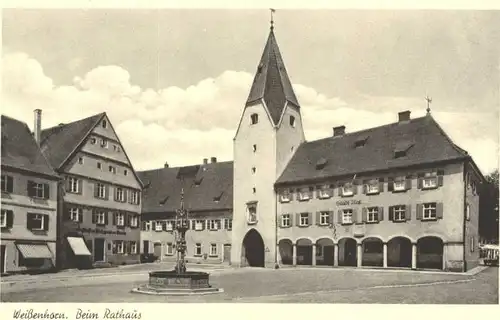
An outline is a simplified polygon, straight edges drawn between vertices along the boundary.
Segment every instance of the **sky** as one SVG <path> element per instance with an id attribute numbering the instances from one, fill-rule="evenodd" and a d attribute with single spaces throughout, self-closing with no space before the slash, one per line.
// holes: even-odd
<path id="1" fill-rule="evenodd" d="M 34 108 L 42 108 L 42 128 L 73 121 L 106 111 L 136 171 L 158 168 L 167 162 L 172 166 L 199 164 L 203 158 L 217 157 L 219 161 L 232 160 L 234 135 L 269 31 L 269 11 L 264 9 L 231 10 L 209 9 L 4 9 L 2 20 L 2 114 L 25 121 L 32 129 Z M 500 64 L 500 11 L 364 10 L 283 10 L 275 12 L 275 35 L 301 107 L 306 137 L 309 141 L 330 136 L 333 127 L 343 125 L 351 132 L 397 121 L 397 112 L 410 110 L 413 118 L 425 115 L 426 95 L 432 96 L 431 113 L 456 144 L 468 151 L 485 175 L 498 167 Z"/>

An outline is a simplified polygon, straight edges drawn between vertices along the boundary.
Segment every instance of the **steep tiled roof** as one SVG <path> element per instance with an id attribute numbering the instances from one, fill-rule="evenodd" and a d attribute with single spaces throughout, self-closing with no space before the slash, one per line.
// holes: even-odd
<path id="1" fill-rule="evenodd" d="M 299 104 L 294 92 L 278 47 L 273 30 L 271 29 L 270 33 L 259 64 L 246 104 L 250 105 L 261 99 L 265 101 L 268 110 L 275 125 L 279 122 L 283 109 L 287 101 L 299 108 Z"/>
<path id="2" fill-rule="evenodd" d="M 278 180 L 277 184 L 312 180 L 372 171 L 376 171 L 468 157 L 467 153 L 455 145 L 430 115 L 399 123 L 395 123 L 339 136 L 304 143 L 300 145 L 295 154 Z M 406 155 L 395 157 L 395 151 L 406 151 Z M 364 146 L 355 147 L 357 141 L 365 140 Z"/>
<path id="3" fill-rule="evenodd" d="M 2 135 L 1 142 L 1 162 L 2 166 L 7 166 L 21 169 L 33 172 L 57 177 L 57 175 L 51 167 L 38 146 L 29 128 L 25 123 L 3 115 L 1 117 L 1 131 Z"/>
<path id="4" fill-rule="evenodd" d="M 66 124 L 61 124 L 61 125 L 43 130 L 41 136 L 41 145 L 42 151 L 49 161 L 52 166 L 56 169 L 59 169 L 64 162 L 95 125 L 106 113 L 101 113 L 96 115 L 80 120 Z"/>
<path id="5" fill-rule="evenodd" d="M 180 206 L 180 199 L 181 189 L 184 188 L 185 198 L 185 206 L 188 210 L 195 211 L 223 210 L 232 208 L 233 190 L 233 162 L 221 162 L 202 165 L 182 167 L 164 168 L 146 171 L 138 172 L 138 176 L 142 181 L 145 187 L 143 191 L 142 204 L 142 212 L 147 214 L 157 212 L 174 213 Z"/>

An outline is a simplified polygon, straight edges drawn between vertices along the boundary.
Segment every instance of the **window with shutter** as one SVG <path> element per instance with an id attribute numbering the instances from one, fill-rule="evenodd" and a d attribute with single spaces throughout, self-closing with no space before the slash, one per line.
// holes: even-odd
<path id="1" fill-rule="evenodd" d="M 320 212 L 318 212 L 319 216 L 319 225 L 325 226 L 330 225 L 331 221 L 331 217 L 330 212 L 324 211 Z"/>
<path id="2" fill-rule="evenodd" d="M 291 226 L 290 215 L 291 214 L 282 214 L 281 219 L 281 227 L 289 227 Z"/>
<path id="3" fill-rule="evenodd" d="M 344 224 L 351 224 L 354 222 L 353 215 L 353 209 L 344 209 L 340 211 L 341 213 L 341 223 Z"/>
<path id="4" fill-rule="evenodd" d="M 405 205 L 397 205 L 392 207 L 392 211 L 393 219 L 394 222 L 403 222 L 407 219 L 405 219 L 406 207 Z"/>
<path id="5" fill-rule="evenodd" d="M 1 211 L 0 220 L 0 228 L 7 229 L 12 228 L 13 222 L 13 211 L 11 210 L 2 209 Z"/>
<path id="6" fill-rule="evenodd" d="M 300 213 L 299 222 L 299 226 L 301 227 L 305 227 L 309 225 L 310 214 L 308 213 Z"/>
<path id="7" fill-rule="evenodd" d="M 422 220 L 433 220 L 437 219 L 437 207 L 436 203 L 424 203 L 423 206 L 422 216 Z"/>
<path id="8" fill-rule="evenodd" d="M 1 175 L 1 191 L 3 192 L 12 193 L 13 191 L 13 176 Z"/>

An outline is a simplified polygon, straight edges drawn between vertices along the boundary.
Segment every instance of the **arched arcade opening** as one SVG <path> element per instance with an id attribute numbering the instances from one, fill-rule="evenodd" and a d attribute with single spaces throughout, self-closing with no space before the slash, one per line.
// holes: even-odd
<path id="1" fill-rule="evenodd" d="M 242 266 L 259 267 L 265 267 L 265 251 L 264 242 L 259 232 L 254 229 L 248 231 L 243 240 L 242 247 Z"/>

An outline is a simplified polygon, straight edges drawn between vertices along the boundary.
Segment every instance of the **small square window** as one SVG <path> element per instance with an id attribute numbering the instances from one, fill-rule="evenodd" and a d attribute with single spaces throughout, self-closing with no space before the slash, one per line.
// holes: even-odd
<path id="1" fill-rule="evenodd" d="M 101 139 L 100 147 L 101 146 L 103 148 L 108 148 L 108 141 L 104 139 Z"/>
<path id="2" fill-rule="evenodd" d="M 291 198 L 290 190 L 286 189 L 285 190 L 284 189 L 280 195 L 280 201 L 283 202 L 290 202 Z"/>
<path id="3" fill-rule="evenodd" d="M 253 194 L 257 193 L 256 192 L 256 188 L 254 186 L 252 189 Z"/>
<path id="4" fill-rule="evenodd" d="M 345 196 L 350 196 L 354 194 L 353 185 L 349 183 L 347 184 L 345 184 L 342 188 L 342 195 Z"/>
<path id="5" fill-rule="evenodd" d="M 300 226 L 308 226 L 309 224 L 309 213 L 300 213 L 299 227 Z"/>
<path id="6" fill-rule="evenodd" d="M 253 166 L 251 170 L 254 175 L 256 172 L 256 168 L 254 167 Z"/>
<path id="7" fill-rule="evenodd" d="M 422 185 L 424 189 L 435 188 L 437 185 L 437 178 L 435 177 L 427 177 L 422 180 Z"/>
<path id="8" fill-rule="evenodd" d="M 290 116 L 289 121 L 291 127 L 295 127 L 295 118 L 294 116 Z"/>
<path id="9" fill-rule="evenodd" d="M 102 164 L 99 162 L 97 162 L 97 167 L 98 169 L 102 169 Z"/>
<path id="10" fill-rule="evenodd" d="M 406 190 L 406 185 L 405 180 L 401 180 L 399 181 L 394 181 L 393 185 L 394 187 L 394 191 L 402 191 Z"/>
<path id="11" fill-rule="evenodd" d="M 109 166 L 109 172 L 110 172 L 114 174 L 116 174 L 116 168 L 113 166 Z"/>
<path id="12" fill-rule="evenodd" d="M 107 128 L 107 121 L 106 120 L 102 120 L 102 126 L 103 128 Z"/>
<path id="13" fill-rule="evenodd" d="M 78 164 L 83 164 L 84 162 L 84 161 L 83 157 L 79 157 L 78 160 Z"/>
<path id="14" fill-rule="evenodd" d="M 379 187 L 378 183 L 371 183 L 367 185 L 367 194 L 375 194 L 379 192 Z"/>
<path id="15" fill-rule="evenodd" d="M 253 144 L 253 152 L 256 152 L 257 150 L 257 145 L 255 144 Z"/>
<path id="16" fill-rule="evenodd" d="M 128 172 L 125 168 L 124 173 L 124 175 L 127 176 Z"/>
<path id="17" fill-rule="evenodd" d="M 90 143 L 92 144 L 96 144 L 97 140 L 95 137 L 91 137 L 90 139 Z"/>

